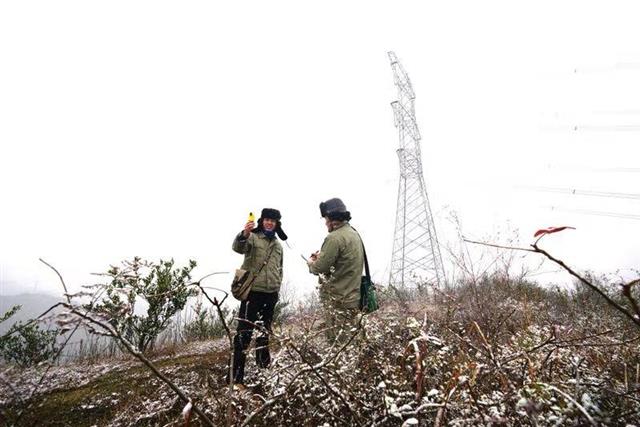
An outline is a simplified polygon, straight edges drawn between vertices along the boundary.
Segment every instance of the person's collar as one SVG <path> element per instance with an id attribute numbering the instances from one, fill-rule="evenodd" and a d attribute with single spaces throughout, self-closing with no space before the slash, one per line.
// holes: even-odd
<path id="1" fill-rule="evenodd" d="M 332 224 L 332 228 L 330 232 L 336 231 L 337 230 L 348 224 L 348 221 L 342 221 L 344 222 L 340 222 L 335 225 Z"/>
<path id="2" fill-rule="evenodd" d="M 265 234 L 265 230 L 263 229 L 261 229 L 258 234 L 259 237 L 262 238 L 268 239 L 269 237 Z M 275 229 L 274 232 L 274 236 L 273 236 L 275 239 Z"/>

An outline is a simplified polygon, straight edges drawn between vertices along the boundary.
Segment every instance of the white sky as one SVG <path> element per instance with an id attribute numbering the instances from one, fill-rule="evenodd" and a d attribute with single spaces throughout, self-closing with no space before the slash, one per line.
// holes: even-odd
<path id="1" fill-rule="evenodd" d="M 640 175 L 638 140 L 640 133 L 640 30 L 636 2 L 543 1 L 355 2 L 229 2 L 150 2 L 120 1 L 34 2 L 0 2 L 0 293 L 58 291 L 56 277 L 36 259 L 41 256 L 60 270 L 73 290 L 94 280 L 88 273 L 101 271 L 127 257 L 196 259 L 200 264 L 196 275 L 237 268 L 242 259 L 229 248 L 249 212 L 268 207 L 280 208 L 291 245 L 306 254 L 318 249 L 326 232 L 318 211 L 319 201 L 341 196 L 354 216 L 353 222 L 365 239 L 375 278 L 388 279 L 397 186 L 397 134 L 390 105 L 396 95 L 386 51 L 394 50 L 410 76 L 416 92 L 416 114 L 422 137 L 423 164 L 433 211 L 442 242 L 456 242 L 447 218 L 452 210 L 457 212 L 467 237 L 500 241 L 497 231 L 517 227 L 526 246 L 537 228 L 572 224 L 577 230 L 546 238 L 545 247 L 580 270 L 610 271 L 640 266 L 640 221 L 567 211 L 584 210 L 640 215 L 640 201 L 532 191 L 526 187 L 548 187 L 637 194 Z M 313 289 L 315 282 L 296 251 L 286 251 L 285 276 L 299 296 Z M 216 283 L 226 287 L 230 277 L 218 276 Z M 601 170 L 613 168 L 633 168 L 626 172 Z"/>

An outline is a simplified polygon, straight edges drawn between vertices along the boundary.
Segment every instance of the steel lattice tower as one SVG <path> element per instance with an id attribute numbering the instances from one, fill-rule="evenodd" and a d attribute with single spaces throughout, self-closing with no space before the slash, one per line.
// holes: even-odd
<path id="1" fill-rule="evenodd" d="M 394 75 L 394 81 L 398 91 L 398 100 L 391 103 L 395 118 L 395 124 L 399 132 L 399 147 L 397 151 L 400 168 L 400 173 L 393 249 L 390 276 L 390 284 L 394 286 L 402 286 L 424 281 L 438 285 L 444 282 L 444 273 L 441 255 L 424 179 L 421 158 L 420 142 L 421 138 L 415 117 L 414 106 L 415 95 L 409 77 L 399 62 L 394 52 L 388 52 Z"/>

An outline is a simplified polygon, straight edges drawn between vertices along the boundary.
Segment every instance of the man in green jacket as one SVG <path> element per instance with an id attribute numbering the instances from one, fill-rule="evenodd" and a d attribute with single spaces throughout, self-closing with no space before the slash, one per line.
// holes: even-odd
<path id="1" fill-rule="evenodd" d="M 236 252 L 244 255 L 244 260 L 241 268 L 257 275 L 246 300 L 241 302 L 238 318 L 237 332 L 234 339 L 233 370 L 235 384 L 243 384 L 246 355 L 245 352 L 250 344 L 255 324 L 260 321 L 267 333 L 261 332 L 256 339 L 256 361 L 258 366 L 262 368 L 267 367 L 270 363 L 270 356 L 268 346 L 272 319 L 283 277 L 283 249 L 276 236 L 283 240 L 287 239 L 280 222 L 281 214 L 277 209 L 264 208 L 256 228 L 254 221 L 248 221 L 241 232 L 234 239 L 232 249 Z"/>
<path id="2" fill-rule="evenodd" d="M 338 198 L 334 198 L 320 204 L 321 215 L 324 219 L 329 233 L 323 243 L 320 251 L 312 254 L 308 263 L 310 272 L 319 276 L 320 290 L 320 299 L 325 312 L 325 320 L 328 339 L 344 341 L 349 338 L 351 329 L 358 319 L 360 298 L 360 287 L 364 261 L 363 245 L 360 237 L 349 223 L 351 216 L 344 203 Z"/>

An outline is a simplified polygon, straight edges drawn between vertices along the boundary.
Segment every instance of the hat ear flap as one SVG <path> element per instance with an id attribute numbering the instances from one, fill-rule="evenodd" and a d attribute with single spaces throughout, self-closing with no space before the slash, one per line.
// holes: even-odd
<path id="1" fill-rule="evenodd" d="M 321 217 L 326 217 L 326 204 L 325 202 L 321 202 L 319 206 L 321 215 Z"/>
<path id="2" fill-rule="evenodd" d="M 280 221 L 278 221 L 277 226 L 275 230 L 276 233 L 280 239 L 280 240 L 285 241 L 289 238 L 288 237 L 284 231 L 282 229 L 282 225 Z"/>

